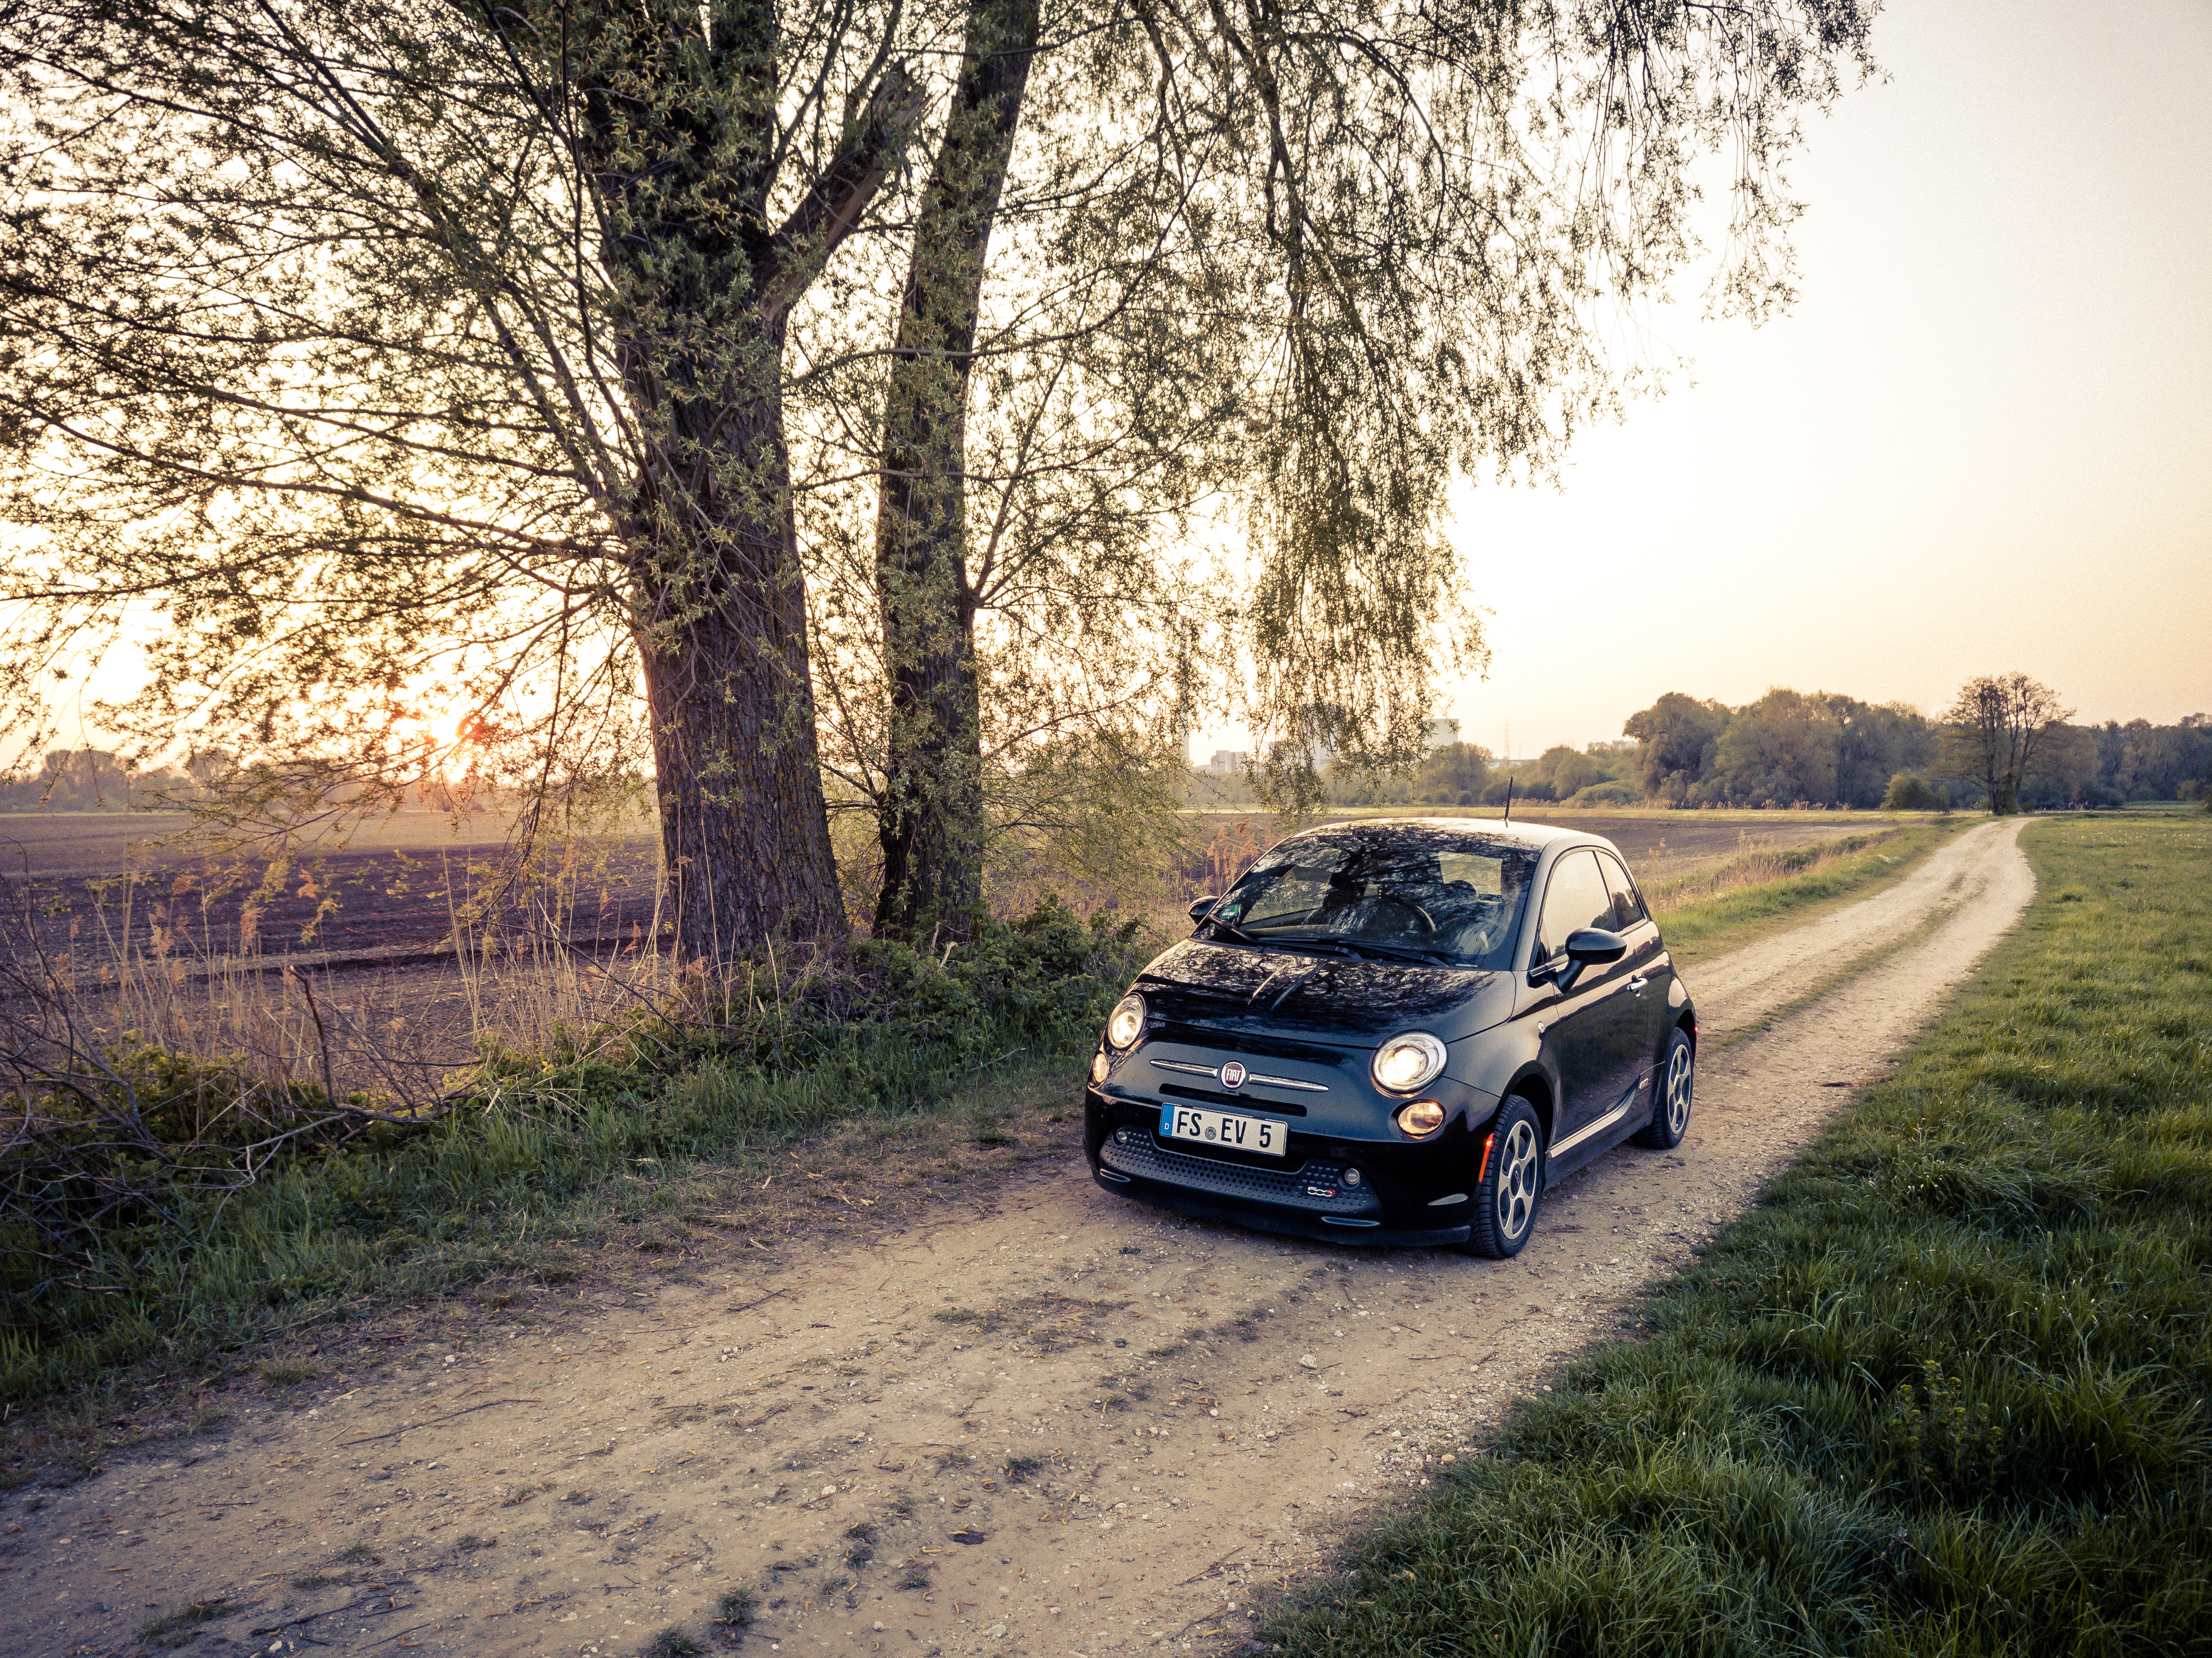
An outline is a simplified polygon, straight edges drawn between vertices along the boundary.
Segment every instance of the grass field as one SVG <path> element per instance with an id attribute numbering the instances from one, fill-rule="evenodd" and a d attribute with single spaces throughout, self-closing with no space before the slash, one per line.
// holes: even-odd
<path id="1" fill-rule="evenodd" d="M 2025 832 L 2040 890 L 2021 931 L 2000 947 L 1948 1016 L 1651 1305 L 1649 1339 L 1611 1347 L 1568 1370 L 1554 1394 L 1522 1404 L 1489 1446 L 1357 1547 L 1340 1575 L 1278 1610 L 1262 1636 L 1282 1654 L 2091 1655 L 2212 1654 L 2212 825 L 2201 817 L 2048 821 Z"/>

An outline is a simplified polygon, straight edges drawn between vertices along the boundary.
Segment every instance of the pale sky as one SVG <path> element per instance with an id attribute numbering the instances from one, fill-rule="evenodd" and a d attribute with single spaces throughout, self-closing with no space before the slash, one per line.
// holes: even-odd
<path id="1" fill-rule="evenodd" d="M 1872 37 L 1887 82 L 1848 92 L 1830 117 L 1812 118 L 1790 183 L 1809 209 L 1796 228 L 1799 301 L 1765 328 L 1702 319 L 1702 280 L 1686 280 L 1654 331 L 1693 363 L 1665 398 L 1631 404 L 1625 424 L 1583 434 L 1555 493 L 1550 487 L 1468 489 L 1455 496 L 1452 531 L 1491 619 L 1491 674 L 1446 694 L 1470 741 L 1521 755 L 1620 736 L 1622 720 L 1669 689 L 1741 704 L 1775 683 L 1937 708 L 1971 675 L 2021 669 L 2055 686 L 2084 720 L 2178 718 L 2212 708 L 2212 6 L 2207 0 L 1891 0 Z"/>

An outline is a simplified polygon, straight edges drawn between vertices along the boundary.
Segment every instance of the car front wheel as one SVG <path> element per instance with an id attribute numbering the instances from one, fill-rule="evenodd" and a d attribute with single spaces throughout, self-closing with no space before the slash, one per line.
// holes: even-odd
<path id="1" fill-rule="evenodd" d="M 1485 1162 L 1475 1191 L 1475 1212 L 1467 1247 L 1471 1253 L 1496 1260 L 1518 1254 L 1531 1234 L 1541 1194 L 1543 1151 L 1540 1123 L 1528 1102 L 1517 1097 L 1509 1100 L 1497 1119 L 1490 1136 Z"/>
<path id="2" fill-rule="evenodd" d="M 1651 1149 L 1669 1150 L 1679 1145 L 1684 1137 L 1692 1103 L 1694 1080 L 1694 1052 L 1687 1033 L 1678 1028 L 1672 1033 L 1659 1072 L 1659 1089 L 1650 1122 L 1633 1137 L 1638 1145 Z"/>

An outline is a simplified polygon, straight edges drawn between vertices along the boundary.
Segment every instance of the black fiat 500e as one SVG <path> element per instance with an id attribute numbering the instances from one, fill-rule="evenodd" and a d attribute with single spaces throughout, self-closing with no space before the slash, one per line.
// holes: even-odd
<path id="1" fill-rule="evenodd" d="M 1527 1242 L 1547 1185 L 1626 1139 L 1661 1150 L 1680 1144 L 1692 1104 L 1697 1023 L 1689 996 L 1618 850 L 1605 838 L 1549 827 L 1416 818 L 1323 827 L 1288 837 L 1263 855 L 1225 894 L 1194 903 L 1194 935 L 1155 958 L 1111 1011 L 1086 1089 L 1085 1148 L 1096 1180 L 1107 1189 L 1191 1215 L 1349 1242 L 1461 1245 L 1483 1255 L 1511 1256 Z"/>

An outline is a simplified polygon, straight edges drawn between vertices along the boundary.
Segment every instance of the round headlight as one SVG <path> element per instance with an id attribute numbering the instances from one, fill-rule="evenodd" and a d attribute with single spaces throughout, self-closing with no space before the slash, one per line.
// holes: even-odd
<path id="1" fill-rule="evenodd" d="M 1446 1114 L 1443 1107 L 1436 1101 L 1425 1099 L 1403 1107 L 1396 1114 L 1396 1121 L 1403 1131 L 1414 1137 L 1425 1137 L 1433 1133 L 1443 1125 Z"/>
<path id="2" fill-rule="evenodd" d="M 1427 1033 L 1413 1032 L 1393 1036 L 1378 1048 L 1372 1065 L 1372 1075 L 1378 1088 L 1389 1092 L 1408 1092 L 1425 1085 L 1441 1072 L 1447 1056 L 1442 1042 Z"/>
<path id="3" fill-rule="evenodd" d="M 1108 1043 L 1115 1049 L 1127 1049 L 1137 1041 L 1145 1028 L 1146 1008 L 1142 996 L 1132 992 L 1121 999 L 1113 1009 L 1107 1022 L 1106 1036 Z"/>

